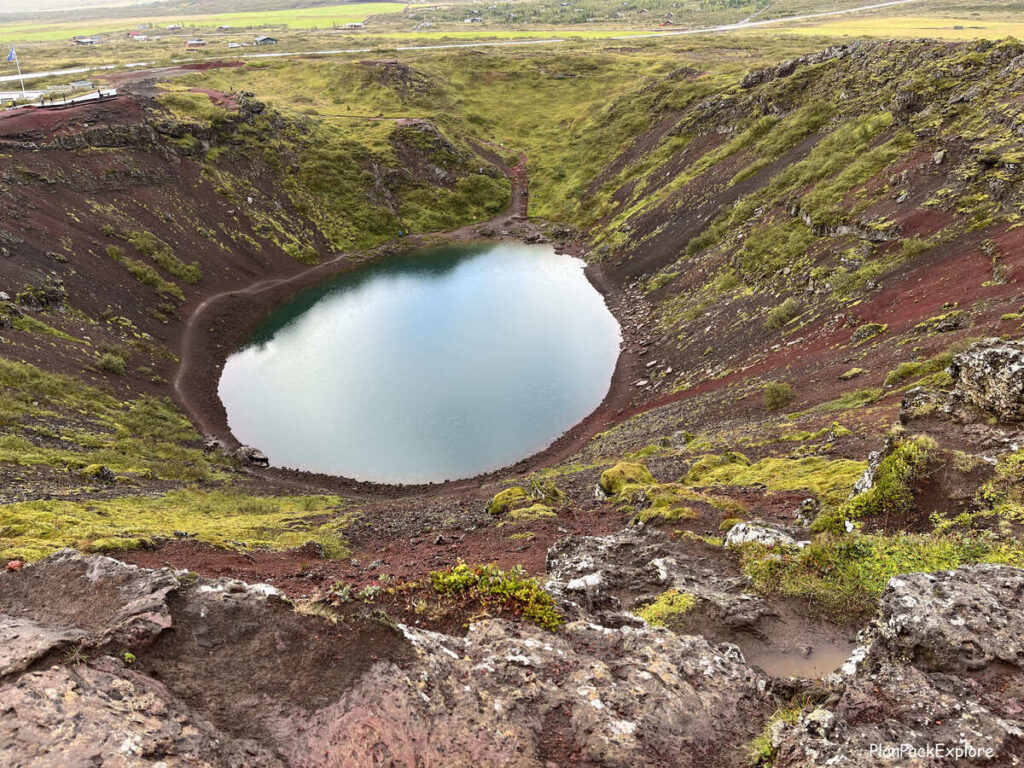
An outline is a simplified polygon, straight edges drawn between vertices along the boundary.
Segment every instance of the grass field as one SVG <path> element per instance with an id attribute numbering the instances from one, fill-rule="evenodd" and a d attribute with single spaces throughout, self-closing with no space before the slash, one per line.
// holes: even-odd
<path id="1" fill-rule="evenodd" d="M 157 16 L 104 20 L 42 24 L 32 22 L 0 25 L 0 42 L 5 43 L 24 41 L 51 41 L 69 39 L 75 36 L 95 35 L 135 28 L 143 24 L 153 25 L 155 34 L 168 24 L 180 24 L 188 28 L 215 28 L 224 24 L 239 28 L 322 28 L 363 20 L 370 15 L 400 12 L 405 6 L 401 3 L 380 2 L 341 5 L 291 10 L 203 15 Z"/>
<path id="2" fill-rule="evenodd" d="M 1024 38 L 1024 15 L 1002 17 L 987 15 L 983 16 L 895 15 L 890 16 L 874 13 L 830 18 L 820 23 L 785 24 L 746 31 L 743 34 L 801 34 L 834 37 L 918 38 L 925 37 L 951 40 L 992 39 L 1002 39 L 1006 37 Z"/>

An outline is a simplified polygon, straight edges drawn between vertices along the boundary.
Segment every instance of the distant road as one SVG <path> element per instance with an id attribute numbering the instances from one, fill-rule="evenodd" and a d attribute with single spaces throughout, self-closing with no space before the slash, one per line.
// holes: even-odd
<path id="1" fill-rule="evenodd" d="M 509 40 L 485 42 L 450 43 L 446 44 L 340 49 L 232 55 L 174 60 L 173 64 L 183 64 L 224 60 L 253 59 L 285 57 L 336 55 L 390 51 L 406 51 L 558 44 L 568 42 L 564 37 L 532 40 Z M 764 20 L 747 20 L 737 23 L 697 29 L 688 29 L 665 32 L 639 32 L 635 34 L 611 36 L 602 39 L 618 40 L 702 34 L 732 31 L 756 27 L 849 14 L 914 3 L 921 0 L 889 0 L 879 3 L 834 11 L 805 14 Z M 116 69 L 118 65 L 92 66 L 42 72 L 24 73 L 21 77 L 26 80 Z M 127 68 L 150 67 L 154 63 L 139 62 L 123 65 Z M 0 76 L 0 83 L 20 80 L 18 75 Z"/>
<path id="2" fill-rule="evenodd" d="M 648 37 L 661 37 L 731 31 L 768 25 L 807 20 L 861 12 L 888 7 L 903 5 L 921 1 L 919 0 L 889 0 L 886 2 L 834 11 L 805 14 L 764 20 L 752 21 L 748 20 L 732 24 L 700 29 L 689 29 L 666 32 L 642 33 L 612 37 L 608 39 L 634 39 Z"/>

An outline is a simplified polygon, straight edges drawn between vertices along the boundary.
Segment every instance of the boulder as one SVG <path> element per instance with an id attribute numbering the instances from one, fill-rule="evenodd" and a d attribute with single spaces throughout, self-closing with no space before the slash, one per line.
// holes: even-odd
<path id="1" fill-rule="evenodd" d="M 863 643 L 839 673 L 827 682 L 835 690 L 825 705 L 806 708 L 794 722 L 781 725 L 771 733 L 776 768 L 836 765 L 865 768 L 881 765 L 930 766 L 1018 766 L 1024 751 L 1024 647 L 1024 571 L 1004 566 L 978 565 L 932 574 L 910 574 L 891 579 L 882 597 L 878 617 L 861 635 Z"/>
<path id="2" fill-rule="evenodd" d="M 553 633 L 526 623 L 490 619 L 474 622 L 463 638 L 398 625 L 384 617 L 349 617 L 341 624 L 294 610 L 272 587 L 225 579 L 206 581 L 185 573 L 139 569 L 107 558 L 65 551 L 16 572 L 0 575 L 0 765 L 216 765 L 252 768 L 407 765 L 439 768 L 466 765 L 536 768 L 573 764 L 607 767 L 709 764 L 728 768 L 746 765 L 745 745 L 752 723 L 764 722 L 774 707 L 766 676 L 747 666 L 736 647 L 639 625 L 613 628 L 575 620 Z"/>
<path id="3" fill-rule="evenodd" d="M 600 489 L 610 496 L 618 493 L 625 485 L 640 484 L 647 485 L 656 482 L 648 469 L 644 464 L 637 462 L 620 462 L 601 473 L 599 484 Z"/>
<path id="4" fill-rule="evenodd" d="M 245 464 L 263 468 L 269 467 L 269 458 L 262 452 L 257 449 L 250 446 L 243 445 L 236 450 L 234 454 L 235 458 Z"/>
<path id="5" fill-rule="evenodd" d="M 758 520 L 738 523 L 729 530 L 725 542 L 725 547 L 729 549 L 736 549 L 748 544 L 757 544 L 766 548 L 789 547 L 796 547 L 798 542 L 784 527 L 774 523 Z"/>
<path id="6" fill-rule="evenodd" d="M 995 414 L 1005 421 L 1024 421 L 1024 341 L 1003 341 L 994 337 L 975 343 L 964 352 L 954 356 L 948 372 L 954 382 L 954 398 Z"/>
<path id="7" fill-rule="evenodd" d="M 633 526 L 622 531 L 602 536 L 572 536 L 557 542 L 549 549 L 547 557 L 548 590 L 563 601 L 568 612 L 577 614 L 606 625 L 630 624 L 634 618 L 626 612 L 651 602 L 669 589 L 693 595 L 698 600 L 699 613 L 706 621 L 730 628 L 747 627 L 759 621 L 769 610 L 762 599 L 747 592 L 749 580 L 738 573 L 725 572 L 709 557 L 710 545 L 680 541 L 659 530 L 642 526 Z"/>

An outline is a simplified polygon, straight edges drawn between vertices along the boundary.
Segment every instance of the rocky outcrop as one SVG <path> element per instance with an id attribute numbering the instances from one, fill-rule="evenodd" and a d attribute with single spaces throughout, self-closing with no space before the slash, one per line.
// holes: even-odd
<path id="1" fill-rule="evenodd" d="M 798 542 L 786 527 L 766 521 L 757 520 L 738 523 L 731 528 L 726 537 L 725 546 L 730 549 L 736 549 L 748 544 L 756 544 L 771 549 L 778 547 L 784 548 L 797 546 Z"/>
<path id="2" fill-rule="evenodd" d="M 864 644 L 831 683 L 836 689 L 828 706 L 810 707 L 791 725 L 781 725 L 772 730 L 778 768 L 830 765 L 861 767 L 884 765 L 929 766 L 1018 766 L 1024 758 L 1024 649 L 1020 643 L 1024 627 L 1024 571 L 1003 566 L 980 565 L 934 574 L 913 574 L 892 579 L 882 598 L 878 619 L 862 634 Z"/>
<path id="3" fill-rule="evenodd" d="M 613 628 L 575 620 L 554 633 L 526 624 L 500 620 L 477 621 L 463 638 L 403 627 L 385 619 L 348 617 L 342 622 L 296 612 L 273 588 L 230 580 L 204 581 L 184 572 L 142 570 L 107 558 L 66 551 L 0 578 L 0 761 L 5 765 L 216 765 L 261 768 L 273 766 L 514 766 L 536 768 L 576 763 L 595 766 L 742 765 L 751 723 L 762 722 L 772 708 L 765 676 L 747 666 L 737 648 L 644 625 Z"/>
<path id="4" fill-rule="evenodd" d="M 556 543 L 548 552 L 547 569 L 550 579 L 547 588 L 572 606 L 610 626 L 639 621 L 626 611 L 652 601 L 669 589 L 693 595 L 697 600 L 697 611 L 705 621 L 731 628 L 750 627 L 769 611 L 762 599 L 748 592 L 749 581 L 741 575 L 729 575 L 712 560 L 715 549 L 708 547 L 692 548 L 655 529 L 634 526 L 620 532 L 599 537 L 572 536 Z"/>
<path id="5" fill-rule="evenodd" d="M 747 666 L 734 648 L 713 646 L 700 637 L 679 637 L 667 631 L 642 628 L 609 629 L 584 622 L 571 623 L 554 635 L 532 627 L 501 621 L 475 623 L 464 639 L 408 629 L 407 634 L 420 658 L 405 672 L 379 665 L 336 706 L 323 711 L 312 721 L 295 765 L 323 765 L 313 748 L 327 744 L 332 764 L 359 767 L 381 765 L 375 758 L 383 754 L 398 764 L 417 765 L 544 766 L 577 764 L 600 766 L 684 765 L 742 765 L 746 722 L 764 717 L 766 680 Z"/>
<path id="6" fill-rule="evenodd" d="M 964 352 L 954 356 L 948 371 L 954 382 L 954 399 L 993 413 L 1007 421 L 1024 421 L 1024 341 L 1003 341 L 994 337 L 974 344 Z"/>

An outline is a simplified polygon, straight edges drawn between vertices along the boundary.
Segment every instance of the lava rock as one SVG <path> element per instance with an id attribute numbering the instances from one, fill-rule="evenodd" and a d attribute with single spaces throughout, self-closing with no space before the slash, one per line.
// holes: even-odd
<path id="1" fill-rule="evenodd" d="M 975 343 L 964 352 L 954 356 L 948 372 L 954 382 L 954 398 L 993 413 L 1007 421 L 1024 421 L 1024 341 L 1003 341 L 997 338 L 991 338 Z"/>

